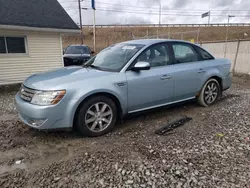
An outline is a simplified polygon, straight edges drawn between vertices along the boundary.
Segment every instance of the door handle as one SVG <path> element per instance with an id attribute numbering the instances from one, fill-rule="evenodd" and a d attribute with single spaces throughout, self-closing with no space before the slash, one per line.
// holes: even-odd
<path id="1" fill-rule="evenodd" d="M 205 73 L 206 71 L 207 70 L 201 69 L 199 69 L 198 73 Z"/>
<path id="2" fill-rule="evenodd" d="M 171 79 L 173 77 L 168 75 L 163 75 L 161 78 L 161 80 Z"/>

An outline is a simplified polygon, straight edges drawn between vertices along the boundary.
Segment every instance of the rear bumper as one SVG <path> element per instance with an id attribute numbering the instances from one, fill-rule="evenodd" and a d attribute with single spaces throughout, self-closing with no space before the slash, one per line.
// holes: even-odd
<path id="1" fill-rule="evenodd" d="M 225 77 L 223 78 L 222 83 L 222 87 L 223 91 L 229 89 L 232 85 L 232 81 L 233 75 L 234 74 L 230 73 Z"/>

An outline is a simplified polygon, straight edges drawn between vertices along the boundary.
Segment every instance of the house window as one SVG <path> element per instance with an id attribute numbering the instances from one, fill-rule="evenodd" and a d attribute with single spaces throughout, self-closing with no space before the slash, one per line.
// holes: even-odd
<path id="1" fill-rule="evenodd" d="M 4 37 L 0 37 L 0 53 L 6 53 L 5 40 L 5 38 Z"/>
<path id="2" fill-rule="evenodd" d="M 25 37 L 6 37 L 0 36 L 0 54 L 4 54 L 19 53 L 26 53 Z"/>

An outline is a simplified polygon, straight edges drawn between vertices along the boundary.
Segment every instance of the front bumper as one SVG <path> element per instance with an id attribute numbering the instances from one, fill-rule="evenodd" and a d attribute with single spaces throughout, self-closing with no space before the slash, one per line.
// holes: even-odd
<path id="1" fill-rule="evenodd" d="M 19 116 L 22 121 L 27 125 L 36 129 L 42 130 L 57 129 L 67 129 L 72 127 L 71 123 L 70 122 L 70 116 L 66 114 L 67 104 L 62 101 L 56 105 L 50 106 L 40 106 L 29 103 L 20 98 L 19 94 L 18 93 L 15 97 L 16 105 Z"/>

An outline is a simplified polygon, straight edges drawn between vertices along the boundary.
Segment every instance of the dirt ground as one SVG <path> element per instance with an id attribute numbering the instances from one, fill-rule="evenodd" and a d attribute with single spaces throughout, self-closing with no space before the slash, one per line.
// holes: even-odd
<path id="1" fill-rule="evenodd" d="M 58 132 L 54 133 L 40 132 L 29 128 L 19 121 L 15 108 L 13 97 L 16 91 L 6 91 L 0 94 L 0 187 L 89 187 L 179 187 L 223 187 L 227 188 L 232 187 L 250 187 L 250 79 L 236 77 L 234 81 L 233 87 L 224 93 L 222 98 L 214 105 L 208 108 L 200 107 L 193 102 L 169 108 L 163 108 L 133 116 L 117 126 L 113 132 L 105 136 L 96 138 L 82 138 L 72 132 Z M 169 134 L 162 136 L 157 135 L 153 132 L 158 128 L 178 118 L 183 115 L 189 115 L 193 120 L 176 129 Z"/>

